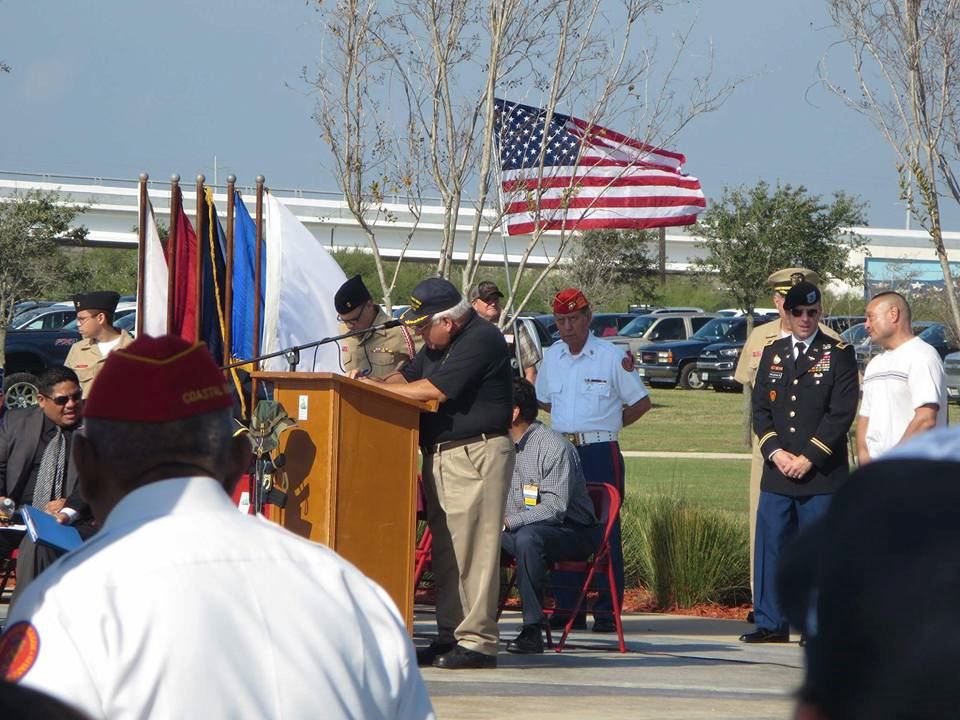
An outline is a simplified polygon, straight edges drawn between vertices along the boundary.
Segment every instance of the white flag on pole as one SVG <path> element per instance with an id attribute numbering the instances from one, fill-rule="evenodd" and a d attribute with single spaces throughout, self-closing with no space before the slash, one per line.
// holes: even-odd
<path id="1" fill-rule="evenodd" d="M 162 242 L 158 230 L 151 202 L 147 199 L 144 265 L 144 287 L 142 315 L 142 333 L 154 336 L 164 335 L 167 331 L 168 270 Z"/>
<path id="2" fill-rule="evenodd" d="M 263 350 L 264 354 L 338 335 L 339 324 L 334 304 L 334 294 L 346 280 L 343 271 L 317 238 L 299 221 L 289 209 L 272 194 L 268 194 L 266 205 L 266 275 L 264 299 Z M 297 371 L 341 372 L 339 343 L 331 342 L 302 352 Z M 283 356 L 265 361 L 264 368 L 268 370 L 288 370 L 288 365 Z"/>

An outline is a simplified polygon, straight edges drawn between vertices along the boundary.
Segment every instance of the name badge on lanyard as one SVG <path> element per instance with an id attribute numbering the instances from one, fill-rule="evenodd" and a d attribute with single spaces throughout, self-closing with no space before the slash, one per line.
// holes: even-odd
<path id="1" fill-rule="evenodd" d="M 537 485 L 528 483 L 523 485 L 523 498 L 525 507 L 535 507 L 539 501 L 539 489 Z"/>

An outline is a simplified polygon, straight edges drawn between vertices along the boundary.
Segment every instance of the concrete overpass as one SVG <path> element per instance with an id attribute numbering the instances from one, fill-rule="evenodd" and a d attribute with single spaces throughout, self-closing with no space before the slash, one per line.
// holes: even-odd
<path id="1" fill-rule="evenodd" d="M 112 247 L 136 247 L 138 214 L 136 179 L 66 176 L 0 171 L 0 198 L 32 190 L 55 191 L 61 194 L 65 203 L 84 205 L 88 210 L 76 220 L 88 228 L 90 245 Z M 332 250 L 347 249 L 369 250 L 365 236 L 339 193 L 312 190 L 271 188 L 275 196 L 282 200 L 325 246 Z M 936 259 L 927 234 L 919 230 L 880 228 L 852 228 L 867 239 L 871 257 L 903 261 Z M 377 217 L 371 218 L 383 256 L 392 258 L 399 255 L 410 231 L 415 225 L 415 217 L 403 202 L 386 202 Z M 436 260 L 439 255 L 442 221 L 442 208 L 437 200 L 425 200 L 418 225 L 406 253 L 407 258 L 425 261 Z M 690 269 L 692 260 L 706 255 L 696 244 L 698 238 L 681 228 L 670 228 L 666 235 L 667 270 L 680 273 Z M 527 236 L 502 237 L 494 230 L 480 262 L 502 265 L 505 245 L 508 261 L 518 263 L 528 240 Z M 165 221 L 169 218 L 169 179 L 152 178 L 149 184 L 149 193 L 158 220 Z M 454 251 L 454 260 L 464 260 L 467 254 L 466 244 L 474 214 L 472 207 L 461 210 L 457 225 L 458 237 Z M 532 265 L 545 265 L 557 251 L 557 233 L 547 233 L 542 244 L 529 259 Z M 193 178 L 181 179 L 185 207 L 191 215 L 196 205 Z M 948 254 L 960 259 L 960 232 L 944 233 Z M 237 184 L 252 216 L 255 209 L 254 187 Z M 215 187 L 215 199 L 221 216 L 226 212 L 226 188 Z M 863 264 L 865 257 L 858 253 L 850 257 L 854 264 Z M 488 231 L 493 220 L 488 214 L 480 225 Z"/>

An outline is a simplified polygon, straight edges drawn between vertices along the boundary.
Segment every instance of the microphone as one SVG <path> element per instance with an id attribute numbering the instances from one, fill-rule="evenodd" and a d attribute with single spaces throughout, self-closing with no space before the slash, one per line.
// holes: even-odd
<path id="1" fill-rule="evenodd" d="M 400 326 L 402 324 L 401 320 L 397 319 L 392 319 L 388 321 L 379 325 L 373 326 L 367 329 L 388 329 Z"/>

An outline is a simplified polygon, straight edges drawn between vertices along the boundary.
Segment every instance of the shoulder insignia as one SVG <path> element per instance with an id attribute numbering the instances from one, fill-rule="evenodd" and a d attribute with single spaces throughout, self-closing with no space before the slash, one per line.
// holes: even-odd
<path id="1" fill-rule="evenodd" d="M 7 628 L 0 641 L 0 678 L 9 682 L 16 682 L 26 675 L 36 661 L 38 655 L 40 642 L 38 633 L 35 627 L 29 622 L 19 622 Z"/>
<path id="2" fill-rule="evenodd" d="M 774 337 L 769 339 L 765 342 L 765 347 L 771 346 L 772 344 L 776 342 L 778 338 Z"/>
<path id="3" fill-rule="evenodd" d="M 848 343 L 846 343 L 842 341 L 838 341 L 836 344 L 837 348 L 842 350 L 847 348 L 849 346 Z"/>

